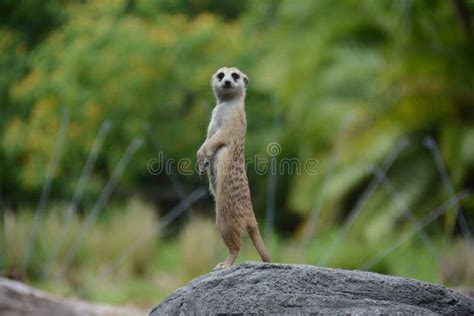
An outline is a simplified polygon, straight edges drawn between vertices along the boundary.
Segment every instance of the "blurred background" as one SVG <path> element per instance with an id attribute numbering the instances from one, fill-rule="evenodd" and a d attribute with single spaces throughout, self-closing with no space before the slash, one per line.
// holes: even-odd
<path id="1" fill-rule="evenodd" d="M 204 139 L 214 101 L 209 83 L 211 75 L 221 66 L 238 66 L 250 79 L 246 106 L 248 121 L 246 156 L 263 158 L 269 168 L 283 161 L 313 161 L 312 172 L 270 168 L 260 173 L 251 162 L 248 171 L 256 217 L 274 262 L 299 263 L 348 269 L 362 269 L 460 287 L 474 286 L 474 253 L 471 234 L 474 227 L 474 137 L 474 61 L 473 28 L 474 0 L 367 0 L 321 1 L 117 0 L 26 1 L 3 0 L 0 4 L 0 131 L 1 135 L 0 180 L 0 273 L 54 293 L 99 302 L 150 307 L 199 274 L 208 273 L 227 253 L 214 225 L 213 199 L 207 194 L 207 179 L 200 179 L 194 169 L 176 164 L 183 157 L 195 164 L 195 154 Z M 260 259 L 248 238 L 237 262 Z M 169 168 L 157 173 L 157 167 L 174 160 Z"/>

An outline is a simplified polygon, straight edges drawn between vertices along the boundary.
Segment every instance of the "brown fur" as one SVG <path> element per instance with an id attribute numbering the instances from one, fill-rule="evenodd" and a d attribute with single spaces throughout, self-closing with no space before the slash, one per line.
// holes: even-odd
<path id="1" fill-rule="evenodd" d="M 248 232 L 262 260 L 270 263 L 270 258 L 260 235 L 256 219 L 253 211 L 249 186 L 245 168 L 244 148 L 247 123 L 245 111 L 245 90 L 248 80 L 246 76 L 236 68 L 221 68 L 213 76 L 212 85 L 217 101 L 209 127 L 207 138 L 197 153 L 201 173 L 206 171 L 209 177 L 210 189 L 215 199 L 216 209 L 216 221 L 218 229 L 229 252 L 229 256 L 225 262 L 218 264 L 215 268 L 227 268 L 233 264 L 241 249 L 241 237 L 243 232 Z M 225 80 L 232 81 L 232 88 L 225 89 L 222 85 Z M 240 75 L 238 79 L 231 77 L 236 74 Z M 220 80 L 218 75 L 226 75 Z"/>

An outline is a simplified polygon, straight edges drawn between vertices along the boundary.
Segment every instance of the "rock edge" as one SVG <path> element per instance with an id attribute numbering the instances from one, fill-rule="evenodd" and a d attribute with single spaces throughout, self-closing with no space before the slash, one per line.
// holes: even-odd
<path id="1" fill-rule="evenodd" d="M 215 271 L 194 279 L 185 286 L 177 290 L 165 299 L 149 313 L 153 316 L 162 315 L 212 315 L 253 314 L 264 315 L 268 314 L 301 315 L 318 313 L 337 314 L 341 313 L 355 315 L 368 314 L 417 314 L 422 315 L 445 314 L 474 314 L 474 300 L 457 292 L 442 286 L 405 278 L 390 276 L 369 272 L 324 268 L 306 265 L 294 265 L 247 262 L 222 271 Z"/>

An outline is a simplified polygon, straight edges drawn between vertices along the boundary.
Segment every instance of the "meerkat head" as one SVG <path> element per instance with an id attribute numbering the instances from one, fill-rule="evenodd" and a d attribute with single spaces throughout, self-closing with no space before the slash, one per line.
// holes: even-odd
<path id="1" fill-rule="evenodd" d="M 216 97 L 219 101 L 223 101 L 246 96 L 245 95 L 245 92 L 248 85 L 248 77 L 242 72 L 237 68 L 233 67 L 229 68 L 223 67 L 218 69 L 212 77 L 211 82 L 212 88 Z"/>

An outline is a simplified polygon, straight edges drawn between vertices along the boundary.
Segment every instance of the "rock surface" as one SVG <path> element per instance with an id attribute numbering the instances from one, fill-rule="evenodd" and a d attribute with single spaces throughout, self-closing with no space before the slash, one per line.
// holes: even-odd
<path id="1" fill-rule="evenodd" d="M 72 299 L 66 299 L 46 293 L 30 287 L 22 283 L 0 277 L 0 315 L 5 316 L 35 315 L 42 316 L 82 316 L 86 315 L 95 316 L 107 316 L 124 315 L 131 316 L 144 314 L 144 312 L 134 308 L 92 304 Z"/>
<path id="2" fill-rule="evenodd" d="M 389 276 L 368 272 L 321 268 L 312 266 L 257 263 L 244 263 L 225 270 L 212 272 L 193 280 L 184 287 L 177 290 L 151 311 L 150 315 L 224 315 L 235 314 L 246 315 L 250 314 L 259 315 L 275 314 L 286 315 L 304 315 L 317 313 L 362 315 L 371 314 L 413 314 L 422 315 L 445 314 L 474 315 L 474 300 L 459 293 L 441 286 L 404 278 Z"/>

